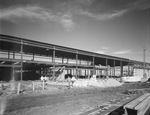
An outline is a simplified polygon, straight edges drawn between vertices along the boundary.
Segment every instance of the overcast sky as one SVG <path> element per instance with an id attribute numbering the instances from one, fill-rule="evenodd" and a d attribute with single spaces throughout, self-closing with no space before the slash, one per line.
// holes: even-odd
<path id="1" fill-rule="evenodd" d="M 143 48 L 146 47 L 146 61 L 150 63 L 150 0 L 0 0 L 0 33 L 2 34 L 11 35 L 44 42 L 64 46 L 85 50 L 104 54 L 127 58 L 140 61 L 143 61 Z"/>

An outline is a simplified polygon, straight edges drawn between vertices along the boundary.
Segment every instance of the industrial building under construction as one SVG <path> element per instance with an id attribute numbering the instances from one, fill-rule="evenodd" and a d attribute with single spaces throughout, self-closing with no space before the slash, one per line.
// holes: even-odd
<path id="1" fill-rule="evenodd" d="M 9 81 L 13 79 L 14 80 L 35 80 L 40 79 L 41 75 L 49 77 L 52 80 L 56 80 L 56 79 L 64 68 L 66 74 L 70 74 L 76 77 L 77 78 L 89 78 L 93 75 L 100 77 L 104 76 L 115 77 L 129 76 L 140 75 L 144 73 L 146 73 L 149 77 L 150 75 L 150 63 L 143 62 L 132 60 L 125 58 L 118 57 L 91 52 L 78 49 L 71 48 L 57 45 L 53 44 L 45 43 L 17 37 L 5 35 L 0 35 L 0 81 Z"/>

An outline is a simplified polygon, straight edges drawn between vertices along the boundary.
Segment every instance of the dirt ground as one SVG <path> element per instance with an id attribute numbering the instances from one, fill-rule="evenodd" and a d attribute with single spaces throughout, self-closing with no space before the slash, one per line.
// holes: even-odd
<path id="1" fill-rule="evenodd" d="M 0 91 L 1 106 L 1 110 L 4 109 L 4 115 L 79 115 L 85 112 L 101 106 L 113 104 L 120 104 L 124 101 L 131 98 L 142 94 L 146 92 L 150 92 L 149 87 L 150 89 L 150 83 L 127 83 L 121 86 L 117 87 L 104 88 L 96 87 L 90 87 L 92 86 L 82 88 L 76 87 L 74 87 L 69 89 L 67 85 L 68 84 L 61 84 L 61 85 L 50 83 L 52 84 L 47 84 L 45 89 L 43 90 L 41 86 L 42 85 L 37 85 L 34 92 L 33 90 L 32 92 L 32 81 L 28 81 L 26 82 L 22 82 L 21 85 L 21 90 L 20 94 L 13 94 L 13 92 L 12 91 L 10 94 L 9 85 L 5 85 L 4 89 Z"/>

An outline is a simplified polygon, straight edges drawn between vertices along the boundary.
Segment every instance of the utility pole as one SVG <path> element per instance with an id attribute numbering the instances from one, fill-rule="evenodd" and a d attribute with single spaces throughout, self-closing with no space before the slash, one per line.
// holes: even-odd
<path id="1" fill-rule="evenodd" d="M 146 50 L 144 46 L 143 51 L 143 75 L 145 75 L 145 52 Z"/>

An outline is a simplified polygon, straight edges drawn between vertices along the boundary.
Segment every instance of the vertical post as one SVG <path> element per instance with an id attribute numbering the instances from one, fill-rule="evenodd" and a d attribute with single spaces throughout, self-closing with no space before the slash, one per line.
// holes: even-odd
<path id="1" fill-rule="evenodd" d="M 69 74 L 69 70 L 67 68 L 67 74 Z"/>
<path id="2" fill-rule="evenodd" d="M 130 61 L 129 59 L 128 66 L 128 76 L 130 76 Z"/>
<path id="3" fill-rule="evenodd" d="M 108 61 L 106 57 L 106 76 L 108 76 Z"/>
<path id="4" fill-rule="evenodd" d="M 115 59 L 114 61 L 114 78 L 115 76 Z"/>
<path id="5" fill-rule="evenodd" d="M 15 52 L 13 50 L 13 59 L 15 59 Z"/>
<path id="6" fill-rule="evenodd" d="M 14 82 L 15 78 L 15 67 L 13 65 L 12 72 L 12 79 Z"/>
<path id="7" fill-rule="evenodd" d="M 23 80 L 23 71 L 22 73 L 23 69 L 23 40 L 21 38 L 21 80 Z"/>
<path id="8" fill-rule="evenodd" d="M 111 78 L 113 76 L 112 72 L 113 74 L 111 65 L 109 66 L 110 70 L 110 74 Z"/>
<path id="9" fill-rule="evenodd" d="M 67 65 L 69 63 L 69 59 L 67 57 Z"/>
<path id="10" fill-rule="evenodd" d="M 20 92 L 20 83 L 18 83 L 17 92 L 18 95 Z"/>
<path id="11" fill-rule="evenodd" d="M 87 71 L 88 79 L 90 79 L 90 77 L 89 68 Z"/>
<path id="12" fill-rule="evenodd" d="M 53 63 L 53 78 L 55 78 L 55 52 L 56 54 L 55 50 L 55 46 L 54 45 L 53 54 L 53 59 L 52 57 L 53 61 L 52 59 Z"/>
<path id="13" fill-rule="evenodd" d="M 62 56 L 62 63 L 64 63 L 64 58 Z"/>
<path id="14" fill-rule="evenodd" d="M 143 51 L 143 76 L 145 73 L 145 52 L 146 50 L 144 46 Z"/>
<path id="15" fill-rule="evenodd" d="M 10 51 L 8 51 L 8 59 L 10 59 Z"/>
<path id="16" fill-rule="evenodd" d="M 131 68 L 132 69 L 131 73 L 132 71 L 132 76 L 134 76 L 134 69 L 135 71 L 134 67 L 134 63 Z"/>
<path id="17" fill-rule="evenodd" d="M 76 79 L 78 75 L 78 50 L 76 53 Z"/>
<path id="18" fill-rule="evenodd" d="M 89 70 L 90 69 L 87 69 L 87 73 L 88 79 L 90 79 Z M 88 59 L 87 64 L 89 67 L 89 61 Z"/>
<path id="19" fill-rule="evenodd" d="M 79 64 L 81 65 L 81 60 L 79 60 Z"/>
<path id="20" fill-rule="evenodd" d="M 32 89 L 34 92 L 35 88 L 35 84 L 33 80 L 32 85 Z"/>
<path id="21" fill-rule="evenodd" d="M 92 72 L 93 75 L 96 74 L 95 71 L 95 58 L 93 54 L 93 74 Z"/>
<path id="22" fill-rule="evenodd" d="M 120 62 L 120 72 L 122 78 L 123 76 L 123 68 L 122 59 Z"/>

